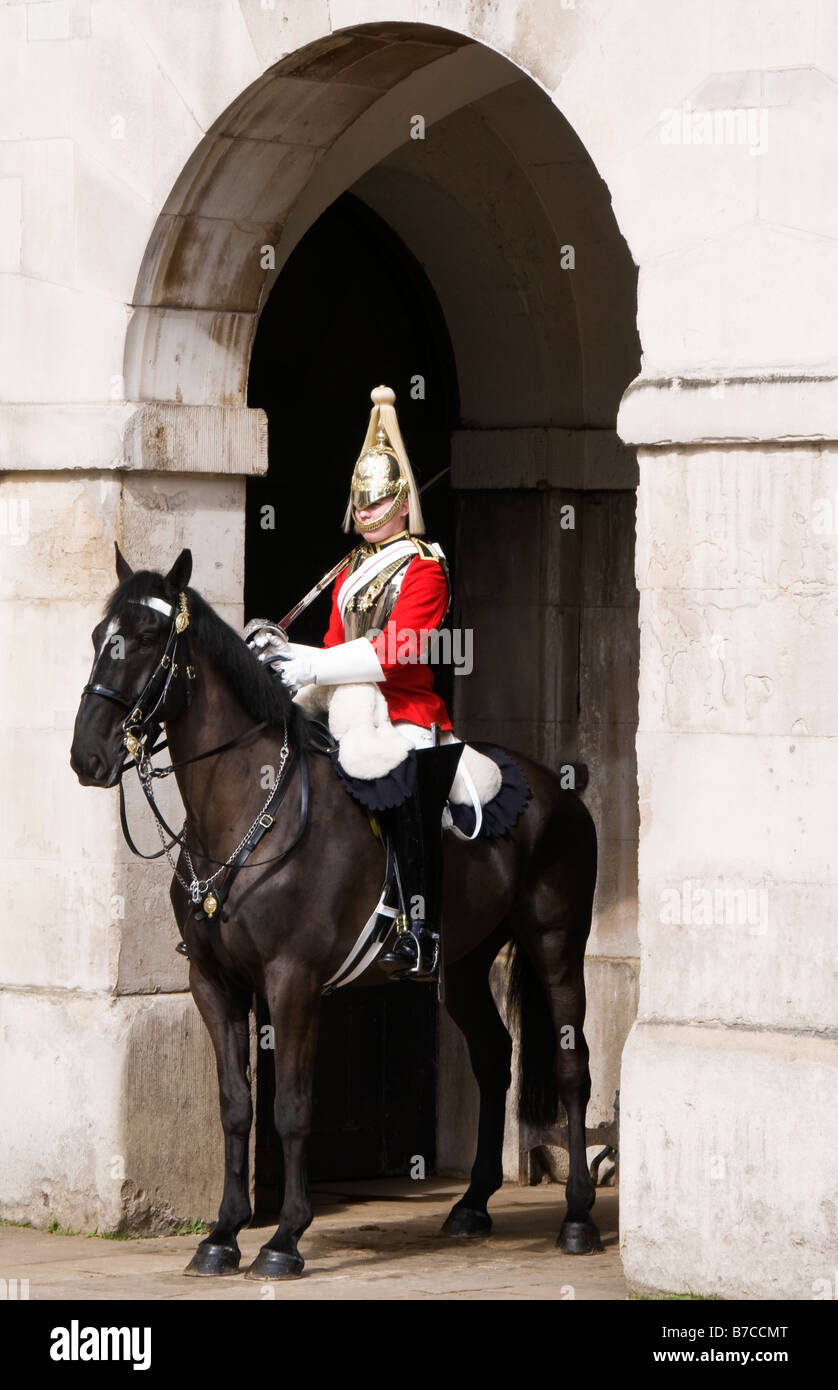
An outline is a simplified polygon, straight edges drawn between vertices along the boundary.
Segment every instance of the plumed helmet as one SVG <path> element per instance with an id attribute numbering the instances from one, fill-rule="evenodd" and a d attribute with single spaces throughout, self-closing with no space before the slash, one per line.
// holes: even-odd
<path id="1" fill-rule="evenodd" d="M 394 498 L 393 505 L 375 522 L 365 526 L 364 530 L 374 530 L 383 525 L 396 513 L 405 499 L 409 501 L 408 530 L 413 534 L 423 534 L 425 530 L 418 491 L 399 427 L 395 409 L 395 393 L 388 386 L 378 386 L 370 393 L 373 405 L 365 438 L 353 472 L 348 503 L 343 522 L 344 531 L 349 532 L 353 525 L 355 508 L 368 506 L 390 496 Z"/>

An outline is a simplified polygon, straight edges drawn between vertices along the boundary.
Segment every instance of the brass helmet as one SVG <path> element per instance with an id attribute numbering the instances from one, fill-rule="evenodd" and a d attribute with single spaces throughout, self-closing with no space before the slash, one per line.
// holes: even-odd
<path id="1" fill-rule="evenodd" d="M 364 531 L 375 530 L 384 525 L 396 514 L 405 499 L 409 499 L 408 530 L 413 534 L 424 534 L 424 525 L 418 491 L 399 428 L 395 408 L 395 394 L 390 387 L 378 386 L 370 393 L 373 405 L 365 438 L 353 472 L 349 498 L 343 524 L 344 531 L 349 532 L 353 528 L 355 508 L 368 506 L 387 497 L 393 497 L 393 503 L 379 519 L 364 526 Z"/>

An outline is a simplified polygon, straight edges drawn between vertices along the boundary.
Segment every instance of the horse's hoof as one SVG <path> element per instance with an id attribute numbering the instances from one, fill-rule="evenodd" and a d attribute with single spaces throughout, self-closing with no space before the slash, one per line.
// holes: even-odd
<path id="1" fill-rule="evenodd" d="M 241 1253 L 237 1246 L 232 1247 L 227 1245 L 201 1242 L 198 1246 L 192 1259 L 184 1271 L 185 1275 L 203 1277 L 228 1275 L 238 1271 Z"/>
<path id="2" fill-rule="evenodd" d="M 453 1237 L 472 1237 L 488 1235 L 492 1228 L 492 1221 L 488 1213 L 455 1204 L 442 1227 L 442 1234 Z"/>
<path id="3" fill-rule="evenodd" d="M 603 1248 L 601 1243 L 599 1230 L 592 1222 L 577 1222 L 565 1221 L 561 1229 L 556 1243 L 565 1254 L 584 1255 L 600 1252 Z"/>
<path id="4" fill-rule="evenodd" d="M 245 1273 L 245 1278 L 252 1280 L 282 1280 L 298 1278 L 302 1274 L 304 1262 L 302 1256 L 274 1250 L 268 1247 L 262 1247 L 253 1263 Z"/>

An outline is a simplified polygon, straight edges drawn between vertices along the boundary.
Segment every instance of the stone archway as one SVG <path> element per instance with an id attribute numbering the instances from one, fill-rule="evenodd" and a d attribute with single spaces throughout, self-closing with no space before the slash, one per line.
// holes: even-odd
<path id="1" fill-rule="evenodd" d="M 126 392 L 174 415 L 193 437 L 203 437 L 219 414 L 238 423 L 238 438 L 260 439 L 249 467 L 264 468 L 264 439 L 245 403 L 250 351 L 262 307 L 289 257 L 315 219 L 347 189 L 385 220 L 425 268 L 445 316 L 459 384 L 460 420 L 452 438 L 453 484 L 462 498 L 461 622 L 476 628 L 477 668 L 468 690 L 456 691 L 456 715 L 466 735 L 496 737 L 556 767 L 580 760 L 591 765 L 591 804 L 600 827 L 602 871 L 590 966 L 590 1021 L 597 1063 L 591 1123 L 612 1119 L 622 1046 L 637 1005 L 635 755 L 637 648 L 632 570 L 634 461 L 615 436 L 617 407 L 640 362 L 635 326 L 635 270 L 613 216 L 608 193 L 582 144 L 547 96 L 513 64 L 458 34 L 416 25 L 367 25 L 318 41 L 281 62 L 231 104 L 193 154 L 166 202 L 140 269 L 126 345 Z M 467 1118 L 458 1126 L 443 1120 L 439 1148 L 442 1167 L 467 1169 L 472 1138 Z M 459 1042 L 443 1030 L 451 1098 L 469 1088 Z M 522 1161 L 511 1111 L 507 1175 L 517 1177 Z M 496 536 L 506 534 L 506 586 L 495 586 Z M 560 524 L 562 507 L 575 517 L 568 530 Z"/>

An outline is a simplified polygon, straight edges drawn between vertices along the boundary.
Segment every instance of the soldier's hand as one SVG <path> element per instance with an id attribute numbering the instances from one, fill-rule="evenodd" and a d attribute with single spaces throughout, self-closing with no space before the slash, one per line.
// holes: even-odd
<path id="1" fill-rule="evenodd" d="M 269 662 L 289 648 L 287 635 L 279 625 L 263 619 L 255 619 L 247 624 L 242 635 L 247 644 L 260 661 Z"/>

